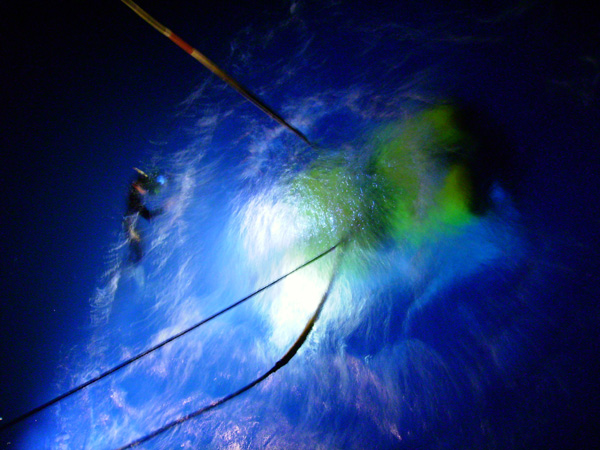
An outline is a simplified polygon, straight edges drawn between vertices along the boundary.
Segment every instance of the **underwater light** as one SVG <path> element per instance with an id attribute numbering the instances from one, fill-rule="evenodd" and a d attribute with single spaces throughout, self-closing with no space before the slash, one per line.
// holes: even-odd
<path id="1" fill-rule="evenodd" d="M 329 270 L 320 270 L 316 268 L 308 268 L 301 272 L 296 273 L 280 283 L 280 287 L 274 296 L 267 312 L 273 331 L 269 341 L 275 346 L 277 350 L 287 347 L 297 336 L 299 332 L 305 325 L 307 319 L 314 311 L 328 285 L 331 275 Z"/>

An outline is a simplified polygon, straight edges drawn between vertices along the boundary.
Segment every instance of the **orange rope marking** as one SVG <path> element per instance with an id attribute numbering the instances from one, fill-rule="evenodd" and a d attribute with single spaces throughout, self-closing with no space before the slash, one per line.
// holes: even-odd
<path id="1" fill-rule="evenodd" d="M 193 57 L 208 69 L 227 83 L 266 114 L 279 123 L 294 133 L 307 144 L 312 147 L 314 146 L 303 133 L 285 121 L 281 116 L 268 106 L 254 94 L 222 70 L 203 54 L 188 44 L 170 30 L 157 21 L 145 11 L 131 0 L 121 0 L 139 16 L 154 28 L 173 42 Z"/>

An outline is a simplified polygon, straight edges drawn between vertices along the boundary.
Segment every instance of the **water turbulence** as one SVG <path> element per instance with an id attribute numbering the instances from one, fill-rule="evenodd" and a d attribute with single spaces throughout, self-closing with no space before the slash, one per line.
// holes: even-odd
<path id="1" fill-rule="evenodd" d="M 236 218 L 250 264 L 263 270 L 261 283 L 276 275 L 264 270 L 273 265 L 293 266 L 346 236 L 350 236 L 343 258 L 340 278 L 307 347 L 295 363 L 263 388 L 261 398 L 245 403 L 266 410 L 264 414 L 253 412 L 257 425 L 239 416 L 235 424 L 247 423 L 248 428 L 239 431 L 247 440 L 242 447 L 253 447 L 261 439 L 274 447 L 304 448 L 297 439 L 311 449 L 324 442 L 331 448 L 364 448 L 369 444 L 391 449 L 401 443 L 432 438 L 428 430 L 463 420 L 489 381 L 507 368 L 501 354 L 511 343 L 503 328 L 514 319 L 508 309 L 518 307 L 510 297 L 518 294 L 510 284 L 498 284 L 498 277 L 527 285 L 520 266 L 523 253 L 516 216 L 505 191 L 490 179 L 474 173 L 486 143 L 469 129 L 468 116 L 452 105 L 433 106 L 407 119 L 380 127 L 356 147 L 322 153 L 300 171 L 290 171 L 241 206 Z M 269 302 L 258 305 L 266 327 L 267 350 L 280 352 L 291 342 L 307 316 L 313 310 L 328 276 L 327 270 L 316 265 L 278 286 Z M 494 313 L 495 327 L 490 328 L 482 314 L 489 308 L 503 308 L 504 320 Z M 486 292 L 492 282 L 503 293 Z M 269 259 L 279 254 L 276 265 Z M 498 294 L 504 303 L 498 307 Z"/>
<path id="2" fill-rule="evenodd" d="M 299 337 L 335 277 L 325 305 L 306 342 L 287 365 L 238 398 L 141 444 L 146 449 L 182 448 L 243 449 L 486 448 L 494 442 L 509 445 L 522 432 L 515 424 L 534 426 L 516 407 L 503 419 L 491 418 L 490 410 L 502 404 L 501 396 L 510 390 L 513 378 L 526 366 L 541 327 L 535 308 L 541 300 L 525 300 L 538 286 L 540 274 L 511 197 L 496 169 L 501 167 L 497 137 L 483 131 L 476 115 L 458 103 L 440 101 L 400 110 L 401 98 L 390 94 L 385 110 L 378 113 L 371 89 L 355 88 L 339 92 L 332 88 L 282 104 L 282 109 L 301 130 L 322 131 L 324 145 L 311 149 L 284 132 L 279 125 L 254 119 L 242 102 L 225 109 L 205 107 L 194 129 L 194 143 L 158 162 L 169 175 L 169 185 L 154 201 L 169 204 L 169 210 L 146 229 L 147 253 L 139 268 L 124 263 L 123 235 L 114 249 L 104 284 L 92 300 L 94 334 L 62 383 L 68 388 L 173 335 L 270 282 L 343 240 L 343 251 L 331 253 L 281 281 L 245 303 L 60 404 L 58 432 L 30 438 L 45 448 L 119 448 L 238 390 L 271 368 Z M 350 132 L 343 140 L 337 133 L 345 125 Z"/>
<path id="3" fill-rule="evenodd" d="M 306 162 L 282 165 L 277 175 L 248 182 L 219 177 L 219 161 L 211 163 L 195 148 L 182 151 L 169 164 L 173 183 L 158 201 L 171 201 L 174 207 L 147 230 L 150 248 L 142 266 L 133 268 L 118 264 L 97 296 L 96 336 L 89 346 L 90 360 L 82 366 L 81 378 L 108 367 L 176 333 L 278 277 L 346 238 L 340 267 L 335 269 L 335 255 L 328 255 L 277 284 L 250 301 L 95 385 L 69 407 L 79 411 L 76 428 L 86 432 L 62 435 L 69 445 L 87 448 L 117 448 L 232 393 L 269 369 L 298 338 L 328 287 L 336 269 L 337 278 L 317 324 L 295 358 L 287 366 L 238 399 L 142 444 L 147 448 L 163 448 L 173 442 L 192 448 L 317 448 L 363 448 L 369 444 L 391 449 L 402 443 L 433 439 L 429 430 L 478 418 L 473 413 L 489 383 L 510 371 L 514 343 L 505 329 L 513 322 L 518 291 L 527 287 L 516 213 L 503 187 L 473 174 L 486 143 L 470 131 L 466 113 L 449 103 L 424 109 L 406 119 L 382 125 L 341 149 L 321 150 Z M 224 191 L 231 199 L 222 204 Z"/>

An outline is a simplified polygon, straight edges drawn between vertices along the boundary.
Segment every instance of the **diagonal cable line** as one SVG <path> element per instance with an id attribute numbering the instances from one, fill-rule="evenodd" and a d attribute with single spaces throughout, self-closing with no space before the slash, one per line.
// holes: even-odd
<path id="1" fill-rule="evenodd" d="M 131 0 L 121 0 L 140 17 L 159 32 L 168 38 L 205 67 L 228 84 L 245 98 L 256 106 L 267 115 L 292 132 L 309 146 L 314 147 L 314 144 L 310 142 L 306 136 L 296 128 L 290 124 L 272 108 L 268 106 L 255 94 L 217 66 L 217 65 L 196 49 L 192 47 L 169 29 L 160 23 L 135 3 Z"/>
<path id="2" fill-rule="evenodd" d="M 114 367 L 58 396 L 39 406 L 15 418 L 0 426 L 0 431 L 3 431 L 23 421 L 33 415 L 59 402 L 93 384 L 113 374 L 123 368 L 142 358 L 207 323 L 228 311 L 238 306 L 281 281 L 294 273 L 315 262 L 337 248 L 345 240 L 341 240 L 332 247 L 285 274 L 234 303 L 184 330 L 166 339 L 152 347 L 126 360 Z"/>
<path id="3" fill-rule="evenodd" d="M 341 254 L 340 252 L 326 291 L 322 297 L 318 306 L 306 325 L 302 333 L 288 350 L 283 357 L 276 362 L 269 370 L 254 380 L 236 391 L 197 410 L 172 421 L 142 437 L 124 446 L 118 448 L 117 450 L 125 450 L 134 448 L 157 437 L 167 431 L 218 407 L 235 398 L 259 384 L 271 375 L 283 367 L 288 364 L 305 342 L 319 317 L 337 276 L 339 265 L 341 261 Z M 338 244 L 326 252 L 328 253 L 336 248 Z"/>

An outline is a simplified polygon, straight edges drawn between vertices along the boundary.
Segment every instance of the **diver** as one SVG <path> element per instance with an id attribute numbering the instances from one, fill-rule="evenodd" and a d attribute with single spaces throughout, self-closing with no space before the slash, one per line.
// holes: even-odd
<path id="1" fill-rule="evenodd" d="M 166 180 L 163 175 L 148 175 L 135 167 L 134 169 L 137 173 L 136 177 L 130 185 L 128 194 L 126 211 L 123 223 L 129 245 L 129 261 L 136 266 L 141 260 L 143 256 L 143 251 L 142 236 L 138 225 L 138 221 L 140 216 L 148 221 L 164 212 L 164 208 L 160 208 L 153 210 L 149 210 L 144 203 L 144 198 L 148 193 L 155 194 L 165 185 Z"/>

